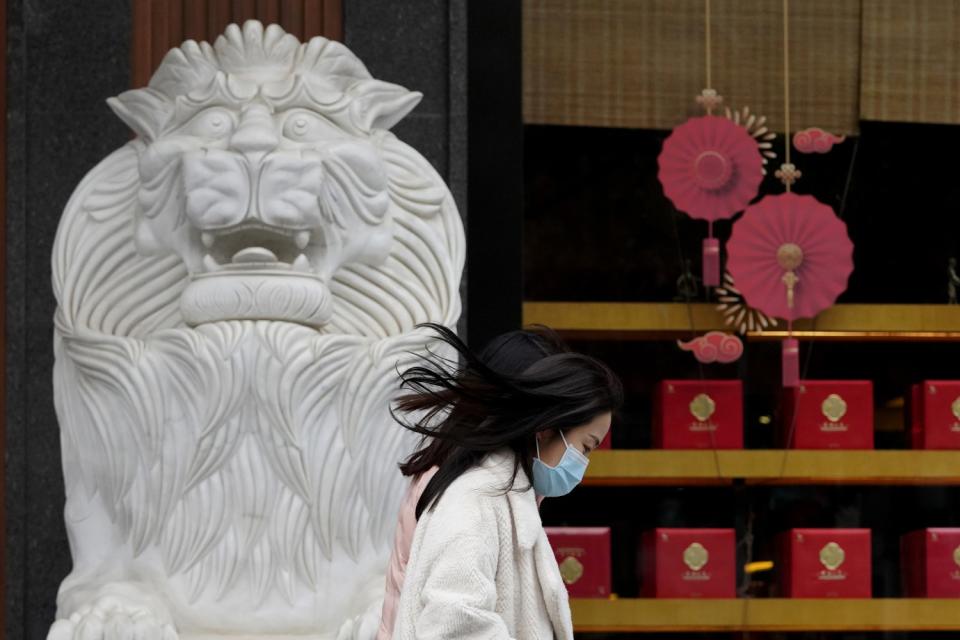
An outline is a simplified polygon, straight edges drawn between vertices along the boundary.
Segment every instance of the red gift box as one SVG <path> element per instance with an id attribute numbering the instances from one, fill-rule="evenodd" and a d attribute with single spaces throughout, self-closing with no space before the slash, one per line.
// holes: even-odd
<path id="1" fill-rule="evenodd" d="M 695 380 L 665 380 L 658 385 L 654 399 L 653 439 L 654 447 L 668 449 L 743 449 L 743 415 L 742 384 L 740 380 L 707 381 Z"/>
<path id="2" fill-rule="evenodd" d="M 871 533 L 869 529 L 793 529 L 781 535 L 781 589 L 785 597 L 800 598 L 870 598 L 872 592 L 871 553 Z"/>
<path id="3" fill-rule="evenodd" d="M 871 381 L 847 381 L 805 380 L 797 387 L 784 389 L 780 441 L 783 446 L 799 449 L 872 449 L 874 445 L 873 385 Z"/>
<path id="4" fill-rule="evenodd" d="M 904 593 L 908 597 L 949 598 L 960 598 L 960 528 L 930 528 L 905 534 L 901 540 L 901 575 Z"/>
<path id="5" fill-rule="evenodd" d="M 643 534 L 641 562 L 642 596 L 649 598 L 735 598 L 735 534 L 733 529 L 681 529 L 659 528 Z"/>
<path id="6" fill-rule="evenodd" d="M 567 587 L 570 598 L 607 598 L 611 591 L 611 568 L 610 529 L 606 527 L 544 527 L 558 562 L 561 575 Z"/>
<path id="7" fill-rule="evenodd" d="M 926 381 L 912 387 L 910 403 L 911 437 L 913 449 L 960 449 L 960 381 Z"/>

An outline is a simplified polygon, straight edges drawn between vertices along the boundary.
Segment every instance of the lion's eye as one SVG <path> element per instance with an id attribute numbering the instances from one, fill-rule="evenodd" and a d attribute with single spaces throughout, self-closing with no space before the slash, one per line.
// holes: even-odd
<path id="1" fill-rule="evenodd" d="M 297 111 L 286 118 L 283 129 L 283 136 L 289 139 L 300 142 L 313 142 L 333 133 L 331 130 L 331 125 L 321 117 L 306 111 Z"/>
<path id="2" fill-rule="evenodd" d="M 219 138 L 229 134 L 233 130 L 234 122 L 232 115 L 226 110 L 221 108 L 210 108 L 197 115 L 188 123 L 187 128 L 189 134 L 207 138 Z"/>

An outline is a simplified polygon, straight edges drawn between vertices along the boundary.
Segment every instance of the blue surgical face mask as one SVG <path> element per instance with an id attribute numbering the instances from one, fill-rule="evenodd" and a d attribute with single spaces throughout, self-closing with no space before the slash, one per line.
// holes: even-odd
<path id="1" fill-rule="evenodd" d="M 548 497 L 556 497 L 568 494 L 581 482 L 588 464 L 588 460 L 586 456 L 567 443 L 561 431 L 561 437 L 566 445 L 566 449 L 559 463 L 554 467 L 549 466 L 540 459 L 539 445 L 536 441 L 537 455 L 533 462 L 533 486 L 536 493 L 541 496 Z"/>

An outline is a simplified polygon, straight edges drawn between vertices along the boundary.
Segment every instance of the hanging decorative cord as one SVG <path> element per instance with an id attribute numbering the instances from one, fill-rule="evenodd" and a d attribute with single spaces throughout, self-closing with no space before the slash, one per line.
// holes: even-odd
<path id="1" fill-rule="evenodd" d="M 785 163 L 791 165 L 791 147 L 790 104 L 789 47 L 789 0 L 783 0 L 783 57 L 784 91 L 784 114 L 785 128 L 784 132 L 785 150 Z M 791 182 L 786 182 L 786 189 L 789 193 L 791 189 Z"/>
<path id="2" fill-rule="evenodd" d="M 791 141 L 790 134 L 791 130 L 790 113 L 789 36 L 789 0 L 783 0 L 783 73 L 784 117 L 784 154 L 785 161 L 775 175 L 784 185 L 787 192 L 791 192 L 793 183 L 803 175 L 791 161 Z"/>
<path id="3" fill-rule="evenodd" d="M 705 45 L 706 67 L 706 88 L 712 88 L 712 70 L 711 47 L 711 4 L 710 0 L 705 0 Z M 709 114 L 713 108 L 708 108 Z"/>
<path id="4" fill-rule="evenodd" d="M 723 97 L 713 88 L 712 79 L 712 40 L 711 25 L 712 21 L 711 6 L 710 0 L 705 0 L 705 46 L 706 86 L 696 98 L 696 102 L 702 106 L 708 115 L 713 115 L 713 110 L 720 107 L 723 103 Z"/>

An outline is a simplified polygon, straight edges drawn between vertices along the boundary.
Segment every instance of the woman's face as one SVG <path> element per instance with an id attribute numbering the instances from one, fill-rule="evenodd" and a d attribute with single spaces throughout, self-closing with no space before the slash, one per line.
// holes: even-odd
<path id="1" fill-rule="evenodd" d="M 566 439 L 567 444 L 589 457 L 590 453 L 596 449 L 606 436 L 610 428 L 611 422 L 611 412 L 606 412 L 598 415 L 589 422 L 564 431 L 563 435 Z M 566 445 L 558 430 L 548 429 L 537 434 L 541 461 L 550 466 L 556 466 L 560 461 L 566 449 Z"/>

